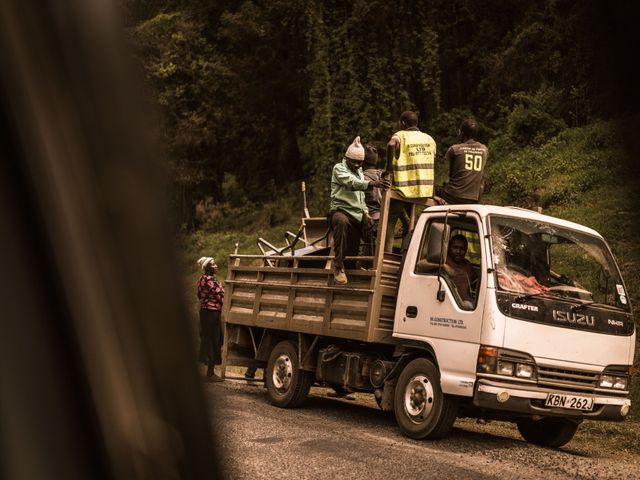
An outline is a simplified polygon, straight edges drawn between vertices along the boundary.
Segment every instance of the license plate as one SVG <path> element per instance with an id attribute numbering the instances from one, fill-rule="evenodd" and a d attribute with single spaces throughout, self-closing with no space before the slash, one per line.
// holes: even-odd
<path id="1" fill-rule="evenodd" d="M 593 398 L 569 395 L 554 394 L 550 393 L 545 402 L 545 406 L 564 408 L 587 411 L 591 411 L 593 408 Z"/>

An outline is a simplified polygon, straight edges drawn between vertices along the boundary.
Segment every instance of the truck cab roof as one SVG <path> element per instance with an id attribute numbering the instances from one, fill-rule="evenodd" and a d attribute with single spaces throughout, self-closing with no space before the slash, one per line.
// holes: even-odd
<path id="1" fill-rule="evenodd" d="M 422 213 L 446 212 L 447 211 L 471 211 L 477 213 L 480 217 L 484 218 L 490 215 L 496 215 L 521 218 L 559 226 L 586 233 L 599 238 L 602 238 L 598 232 L 590 228 L 580 224 L 539 213 L 535 211 L 519 207 L 511 206 L 500 206 L 480 204 L 469 204 L 451 205 L 447 204 L 428 207 Z"/>

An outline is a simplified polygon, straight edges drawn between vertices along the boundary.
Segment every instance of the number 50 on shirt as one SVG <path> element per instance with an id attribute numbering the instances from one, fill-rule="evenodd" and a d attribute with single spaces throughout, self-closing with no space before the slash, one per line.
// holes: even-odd
<path id="1" fill-rule="evenodd" d="M 478 172 L 482 170 L 482 155 L 465 154 L 465 169 L 468 170 L 478 171 Z"/>

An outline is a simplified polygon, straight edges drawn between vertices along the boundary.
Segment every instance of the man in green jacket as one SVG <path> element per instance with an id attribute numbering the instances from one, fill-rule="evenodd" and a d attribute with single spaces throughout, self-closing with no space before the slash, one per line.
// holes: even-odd
<path id="1" fill-rule="evenodd" d="M 375 187 L 389 188 L 390 184 L 389 180 L 365 180 L 362 168 L 365 152 L 358 135 L 348 148 L 342 161 L 333 167 L 331 183 L 331 203 L 328 218 L 333 231 L 335 258 L 334 263 L 334 280 L 336 284 L 346 284 L 348 280 L 345 271 L 345 256 L 357 256 L 362 234 L 363 223 L 371 224 L 371 220 L 365 200 L 364 190 Z"/>

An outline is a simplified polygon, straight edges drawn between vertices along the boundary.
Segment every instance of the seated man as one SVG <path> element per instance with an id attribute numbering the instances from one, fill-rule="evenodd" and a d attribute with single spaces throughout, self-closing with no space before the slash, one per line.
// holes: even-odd
<path id="1" fill-rule="evenodd" d="M 478 125 L 475 119 L 467 118 L 462 123 L 458 132 L 463 142 L 450 146 L 445 155 L 445 161 L 450 165 L 449 182 L 442 187 L 436 189 L 437 195 L 449 204 L 474 204 L 479 203 L 484 187 L 484 172 L 489 154 L 486 146 L 476 140 L 478 133 Z"/>
<path id="2" fill-rule="evenodd" d="M 447 258 L 443 266 L 444 271 L 454 284 L 462 301 L 473 304 L 474 300 L 474 294 L 472 287 L 477 275 L 472 263 L 465 258 L 468 246 L 467 238 L 461 234 L 456 234 L 449 240 Z M 426 259 L 420 259 L 416 265 L 416 272 L 422 273 L 433 272 L 438 266 L 427 262 Z"/>
<path id="3" fill-rule="evenodd" d="M 362 233 L 363 221 L 370 225 L 372 221 L 365 200 L 365 191 L 370 188 L 380 187 L 387 188 L 391 185 L 388 180 L 378 179 L 366 180 L 361 169 L 365 156 L 365 151 L 358 136 L 348 148 L 342 161 L 334 166 L 331 181 L 331 203 L 328 218 L 333 231 L 335 256 L 334 271 L 334 280 L 336 284 L 346 284 L 348 280 L 345 271 L 345 256 L 357 256 Z"/>

